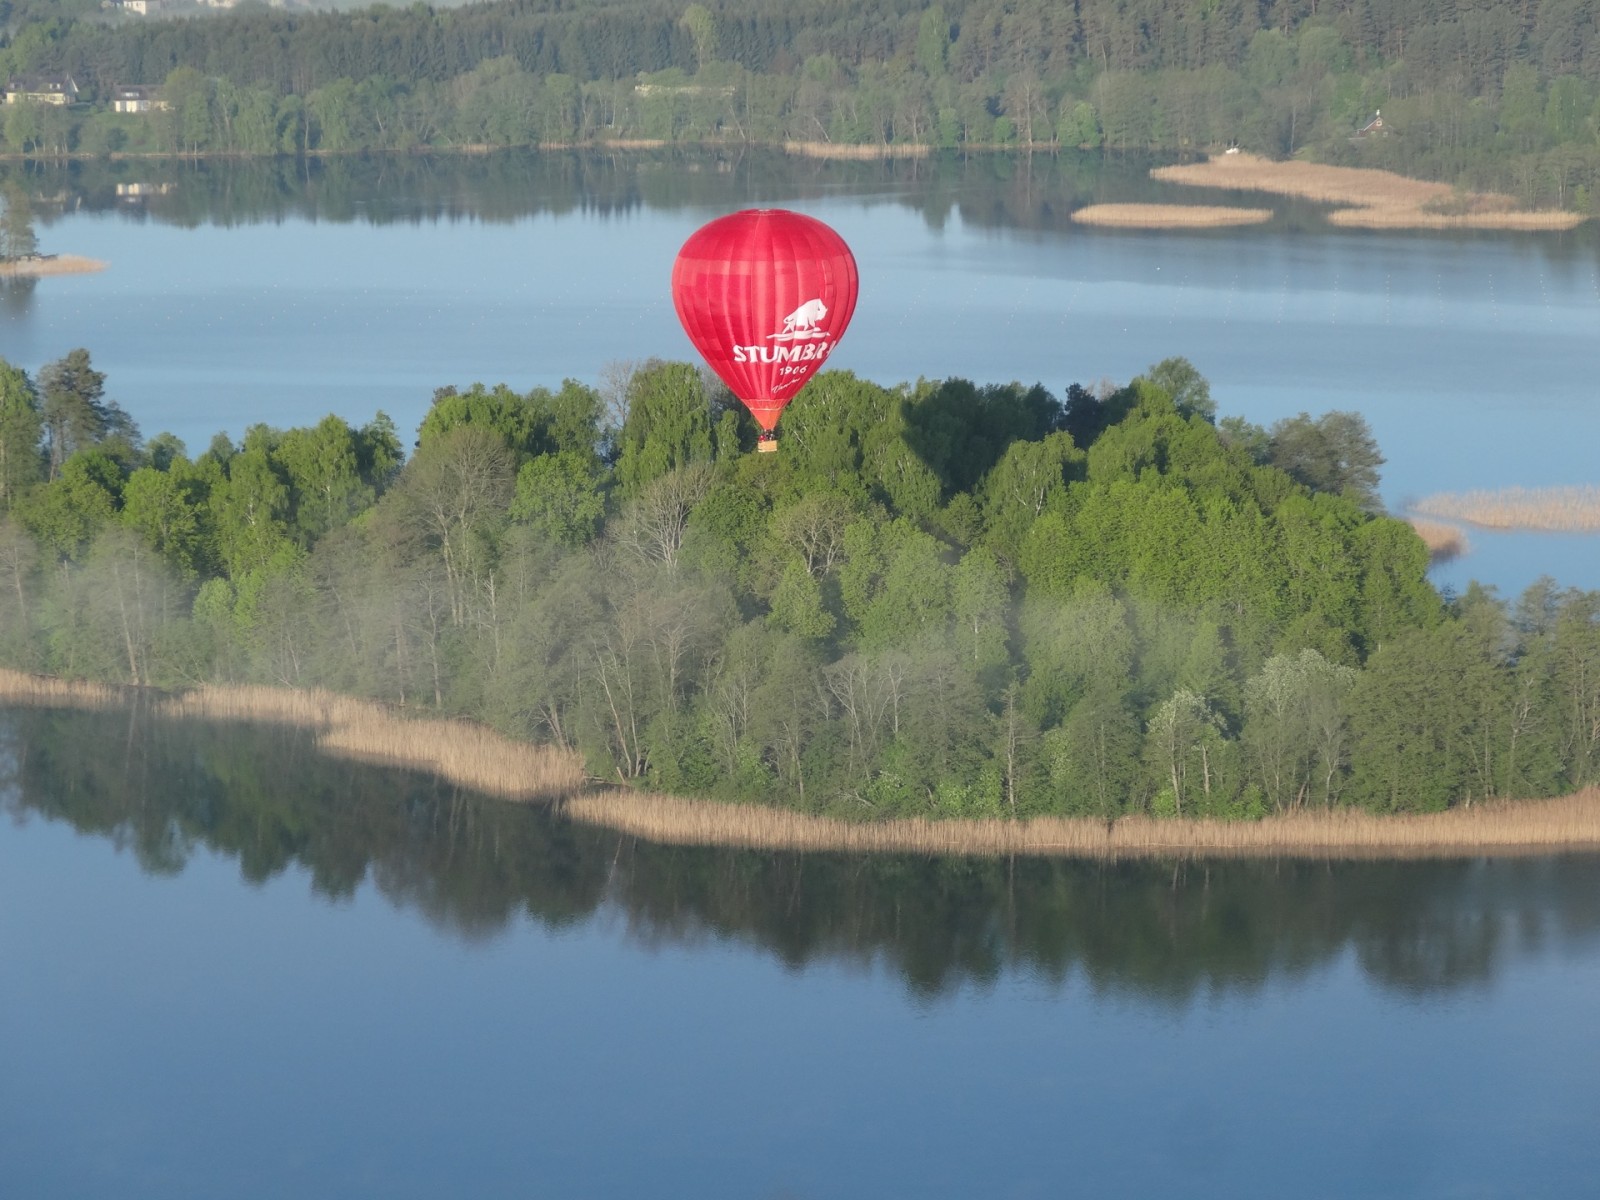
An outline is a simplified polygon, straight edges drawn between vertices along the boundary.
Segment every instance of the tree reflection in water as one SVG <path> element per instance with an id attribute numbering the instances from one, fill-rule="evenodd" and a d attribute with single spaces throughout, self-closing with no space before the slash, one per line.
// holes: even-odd
<path id="1" fill-rule="evenodd" d="M 633 939 L 652 946 L 731 938 L 774 955 L 795 970 L 819 961 L 888 968 L 927 1000 L 1023 973 L 1057 988 L 1076 977 L 1093 989 L 1177 1006 L 1215 993 L 1248 992 L 1329 966 L 1349 950 L 1372 981 L 1419 997 L 1486 985 L 1514 959 L 1600 937 L 1600 859 L 1593 856 L 1388 862 L 1241 861 L 1154 863 L 781 854 L 658 846 L 570 823 L 543 809 L 509 806 L 418 775 L 328 759 L 301 730 L 164 722 L 135 707 L 115 714 L 17 710 L 0 713 L 0 802 L 16 819 L 38 814 L 129 847 L 149 874 L 177 874 L 197 848 L 236 858 L 245 879 L 257 883 L 297 865 L 308 872 L 315 893 L 337 902 L 368 881 L 385 898 L 466 939 L 489 939 L 521 915 L 556 929 L 620 912 Z"/>
<path id="2" fill-rule="evenodd" d="M 1171 158 L 1133 153 L 1064 152 L 1059 154 L 943 153 L 924 158 L 854 161 L 808 159 L 770 148 L 676 146 L 645 150 L 506 151 L 483 155 L 359 155 L 309 159 L 79 159 L 58 163 L 0 164 L 0 184 L 15 182 L 32 198 L 36 222 L 45 229 L 67 214 L 119 212 L 123 219 L 189 228 L 305 220 L 381 225 L 470 219 L 495 224 L 580 211 L 609 216 L 646 211 L 727 211 L 783 195 L 790 204 L 845 196 L 917 210 L 929 229 L 942 230 L 954 215 L 967 227 L 1084 235 L 1069 219 L 1074 209 L 1093 203 L 1194 202 L 1193 191 L 1150 179 L 1149 170 Z M 1532 245 L 1550 263 L 1591 263 L 1600 244 L 1600 226 L 1591 223 L 1565 235 L 1537 239 Z M 1329 232 L 1323 204 L 1275 197 L 1273 229 Z M 1260 203 L 1258 193 L 1238 195 L 1240 202 Z"/>
<path id="3" fill-rule="evenodd" d="M 8 318 L 22 318 L 28 314 L 38 282 L 38 278 L 31 276 L 0 276 L 0 314 Z"/>

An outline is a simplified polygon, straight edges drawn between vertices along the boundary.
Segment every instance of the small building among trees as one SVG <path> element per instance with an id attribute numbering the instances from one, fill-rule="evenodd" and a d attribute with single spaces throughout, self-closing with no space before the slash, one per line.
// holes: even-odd
<path id="1" fill-rule="evenodd" d="M 4 103 L 8 105 L 20 103 L 39 103 L 65 107 L 77 101 L 79 90 L 71 75 L 63 73 L 40 73 L 13 77 L 5 84 Z"/>
<path id="2" fill-rule="evenodd" d="M 1364 139 L 1372 137 L 1387 137 L 1389 133 L 1381 114 L 1381 110 L 1376 110 L 1373 118 L 1357 130 L 1353 139 Z"/>
<path id="3" fill-rule="evenodd" d="M 162 98 L 160 88 L 152 85 L 116 85 L 112 91 L 112 108 L 115 113 L 146 113 L 152 111 L 169 109 L 170 105 Z"/>

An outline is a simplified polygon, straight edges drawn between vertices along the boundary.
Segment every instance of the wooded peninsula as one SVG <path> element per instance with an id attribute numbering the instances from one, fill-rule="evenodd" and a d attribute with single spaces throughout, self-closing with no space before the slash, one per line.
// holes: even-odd
<path id="1" fill-rule="evenodd" d="M 370 698 L 405 716 L 468 718 L 576 764 L 592 781 L 844 820 L 1176 816 L 1232 822 L 1293 814 L 1426 813 L 1577 792 L 1600 781 L 1600 595 L 1540 582 L 1512 602 L 1479 587 L 1443 598 L 1427 580 L 1428 550 L 1408 524 L 1383 515 L 1376 493 L 1381 456 L 1359 415 L 1336 412 L 1259 426 L 1217 416 L 1206 383 L 1184 359 L 1163 360 L 1124 387 L 1047 389 L 946 380 L 886 387 L 837 371 L 817 376 L 785 413 L 779 454 L 751 454 L 757 430 L 720 384 L 687 364 L 653 361 L 612 370 L 599 386 L 440 388 L 409 455 L 386 416 L 356 428 L 332 415 L 310 429 L 250 428 L 238 445 L 222 435 L 195 458 L 169 434 L 143 440 L 82 349 L 37 373 L 0 365 L 0 660 L 19 671 L 176 690 L 260 684 Z M 457 726 L 415 727 L 411 754 L 428 754 L 460 735 Z M 361 755 L 361 734 L 349 724 L 340 744 Z"/>
<path id="2" fill-rule="evenodd" d="M 865 0 L 845 6 L 800 6 L 768 0 L 592 0 L 563 4 L 508 0 L 446 8 L 377 6 L 353 12 L 280 11 L 253 6 L 212 14 L 138 15 L 89 0 L 0 0 L 0 76 L 8 79 L 1 151 L 37 159 L 81 155 L 290 155 L 589 144 L 789 145 L 812 153 L 885 156 L 977 148 L 1155 150 L 1190 155 L 1236 147 L 1274 160 L 1308 155 L 1324 163 L 1376 168 L 1510 198 L 1520 207 L 1591 213 L 1600 197 L 1600 10 L 1563 0 L 1497 5 L 1468 0 L 1355 0 L 1335 6 L 1308 0 L 1083 0 L 1068 6 L 1044 0 Z"/>

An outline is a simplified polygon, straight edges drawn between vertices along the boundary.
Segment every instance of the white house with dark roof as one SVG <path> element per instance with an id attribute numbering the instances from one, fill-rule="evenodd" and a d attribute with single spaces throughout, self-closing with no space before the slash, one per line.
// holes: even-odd
<path id="1" fill-rule="evenodd" d="M 116 85 L 112 90 L 112 110 L 118 113 L 144 113 L 156 110 L 165 110 L 171 106 L 160 96 L 160 88 L 152 85 Z"/>
<path id="2" fill-rule="evenodd" d="M 63 106 L 77 102 L 79 89 L 70 75 L 62 73 L 38 73 L 13 77 L 5 85 L 4 104 L 29 103 L 40 103 Z"/>

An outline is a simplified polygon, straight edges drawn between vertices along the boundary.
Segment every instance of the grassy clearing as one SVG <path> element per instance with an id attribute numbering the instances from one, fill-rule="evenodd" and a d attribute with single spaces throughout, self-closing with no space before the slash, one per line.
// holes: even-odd
<path id="1" fill-rule="evenodd" d="M 909 144 L 891 145 L 869 145 L 806 141 L 785 141 L 782 148 L 788 154 L 811 158 L 862 161 L 904 158 L 925 158 L 931 153 L 928 145 Z"/>
<path id="2" fill-rule="evenodd" d="M 280 724 L 313 731 L 317 747 L 328 754 L 383 765 L 426 771 L 450 782 L 515 801 L 565 796 L 581 787 L 585 779 L 581 759 L 574 753 L 518 742 L 471 722 L 430 718 L 413 719 L 383 705 L 317 690 L 302 691 L 258 686 L 205 687 L 174 695 L 153 693 L 156 713 L 165 717 Z M 0 703 L 108 710 L 125 704 L 136 694 L 135 690 L 0 670 Z"/>
<path id="3" fill-rule="evenodd" d="M 1458 193 L 1450 185 L 1411 179 L 1388 171 L 1334 166 L 1298 161 L 1275 161 L 1249 154 L 1215 156 L 1207 161 L 1152 169 L 1152 178 L 1191 186 L 1265 192 L 1339 206 L 1327 218 L 1335 225 L 1379 229 L 1449 229 L 1560 230 L 1573 228 L 1587 218 L 1575 213 L 1553 211 L 1535 212 L 1517 211 L 1513 198 L 1495 193 Z"/>
<path id="4" fill-rule="evenodd" d="M 1415 513 L 1463 521 L 1486 529 L 1561 532 L 1600 532 L 1600 485 L 1533 488 L 1520 487 L 1437 494 L 1425 498 L 1413 506 Z"/>
<path id="5" fill-rule="evenodd" d="M 1226 206 L 1197 206 L 1129 203 L 1125 204 L 1097 204 L 1078 209 L 1070 215 L 1074 223 L 1106 227 L 1156 229 L 1186 229 L 1228 227 L 1264 223 L 1272 218 L 1272 210 Z"/>
<path id="6" fill-rule="evenodd" d="M 750 806 L 737 807 L 681 798 L 615 790 L 573 797 L 561 806 L 570 818 L 612 828 L 652 842 L 800 851 L 893 852 L 988 856 L 1011 855 L 1111 858 L 1193 856 L 1325 857 L 1330 856 L 1406 858 L 1489 853 L 1511 854 L 1600 846 L 1600 789 L 1551 800 L 1486 804 L 1439 814 L 1381 816 L 1344 810 L 1295 813 L 1254 822 L 1189 821 L 1126 817 L 1113 821 L 1077 818 L 1040 818 L 1028 821 L 907 819 L 866 824 Z"/>
<path id="7" fill-rule="evenodd" d="M 13 262 L 0 262 L 0 277 L 31 277 L 91 273 L 105 270 L 108 265 L 105 261 L 70 255 L 60 255 L 56 257 Z"/>
<path id="8" fill-rule="evenodd" d="M 1463 531 L 1454 525 L 1419 517 L 1412 517 L 1407 520 L 1426 545 L 1433 563 L 1439 563 L 1451 561 L 1470 552 L 1471 544 Z"/>

